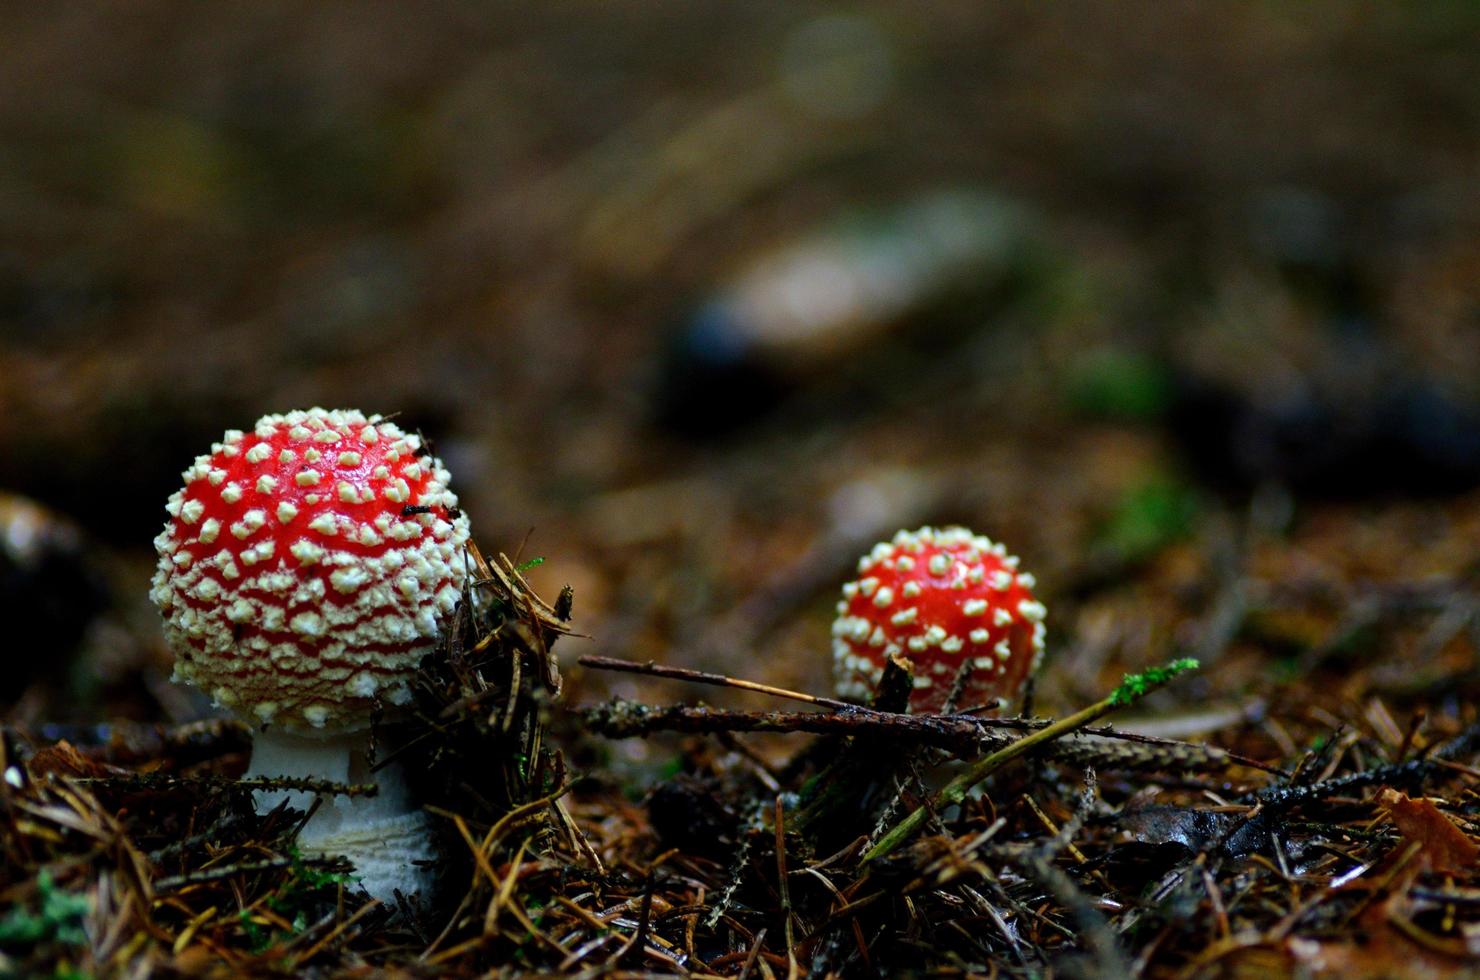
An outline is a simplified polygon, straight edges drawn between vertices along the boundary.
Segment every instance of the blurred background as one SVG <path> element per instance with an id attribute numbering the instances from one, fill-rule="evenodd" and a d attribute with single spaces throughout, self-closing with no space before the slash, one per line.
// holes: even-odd
<path id="1" fill-rule="evenodd" d="M 1473 582 L 1480 520 L 1480 5 L 1313 3 L 810 4 L 136 3 L 11 4 L 4 15 L 0 84 L 0 597 L 5 625 L 4 717 L 15 723 L 191 719 L 203 706 L 167 683 L 170 660 L 146 592 L 165 500 L 196 453 L 265 412 L 320 405 L 398 414 L 446 459 L 482 547 L 546 560 L 529 574 L 547 597 L 572 584 L 579 632 L 561 651 L 657 659 L 826 692 L 831 604 L 856 555 L 900 527 L 959 522 L 1006 542 L 1038 576 L 1053 628 L 1040 697 L 1051 708 L 1098 695 L 1107 677 L 1190 650 L 1217 661 L 1183 696 L 1277 693 L 1276 677 L 1342 667 L 1353 625 L 1332 595 L 1361 582 Z M 1389 665 L 1393 680 L 1418 686 L 1474 668 L 1473 607 L 1448 634 L 1423 633 Z M 574 697 L 659 692 L 642 681 L 580 676 Z M 1279 607 L 1284 589 L 1301 595 L 1300 616 L 1250 615 Z M 1415 670 L 1417 651 L 1448 661 Z"/>

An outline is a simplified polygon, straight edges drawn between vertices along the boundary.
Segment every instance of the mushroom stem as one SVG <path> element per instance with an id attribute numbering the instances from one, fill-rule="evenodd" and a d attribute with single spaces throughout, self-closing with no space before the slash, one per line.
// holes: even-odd
<path id="1" fill-rule="evenodd" d="M 298 844 L 307 855 L 343 855 L 355 865 L 355 876 L 371 896 L 393 905 L 397 891 L 408 897 L 418 892 L 429 897 L 433 875 L 428 867 L 417 864 L 435 860 L 427 817 L 413 805 L 400 767 L 393 763 L 372 771 L 369 759 L 369 731 L 314 736 L 269 729 L 256 733 L 248 777 L 307 777 L 348 784 L 373 784 L 378 791 L 372 796 L 328 795 L 299 833 Z M 258 814 L 268 812 L 286 800 L 290 806 L 307 811 L 312 806 L 314 793 L 291 790 L 258 790 L 253 795 Z"/>

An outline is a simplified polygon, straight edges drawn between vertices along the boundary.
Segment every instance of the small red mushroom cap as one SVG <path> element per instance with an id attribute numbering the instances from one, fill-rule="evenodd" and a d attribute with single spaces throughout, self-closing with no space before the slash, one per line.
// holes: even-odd
<path id="1" fill-rule="evenodd" d="M 374 709 L 409 701 L 409 681 L 422 658 L 434 648 L 460 597 L 466 574 L 462 555 L 469 531 L 441 462 L 425 451 L 420 440 L 379 417 L 317 408 L 263 417 L 250 432 L 230 431 L 184 473 L 185 486 L 168 500 L 169 521 L 155 541 L 159 562 L 150 595 L 164 617 L 166 635 L 177 656 L 175 674 L 254 722 L 273 722 L 291 731 L 350 730 L 366 726 Z"/>
<path id="2" fill-rule="evenodd" d="M 1034 577 L 1018 570 L 1018 560 L 997 543 L 959 527 L 926 528 L 899 532 L 891 541 L 878 544 L 858 562 L 858 579 L 845 584 L 833 628 L 835 685 L 840 698 L 867 699 L 878 684 L 888 657 L 897 653 L 911 664 L 914 688 L 909 708 L 916 713 L 940 712 L 959 675 L 966 674 L 956 707 L 972 707 L 996 698 L 1015 699 L 1041 659 L 1044 647 L 1044 606 L 1033 597 Z"/>

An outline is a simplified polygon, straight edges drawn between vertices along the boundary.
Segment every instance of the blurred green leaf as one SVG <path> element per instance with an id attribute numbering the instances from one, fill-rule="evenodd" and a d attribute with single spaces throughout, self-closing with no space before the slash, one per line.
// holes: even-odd
<path id="1" fill-rule="evenodd" d="M 1172 394 L 1170 379 L 1164 367 L 1151 356 L 1132 351 L 1108 349 L 1090 352 L 1079 358 L 1071 368 L 1067 388 L 1070 405 L 1076 412 L 1089 417 L 1128 422 L 1145 422 L 1160 417 L 1168 409 Z"/>
<path id="2" fill-rule="evenodd" d="M 1134 486 L 1125 492 L 1104 524 L 1099 535 L 1099 545 L 1113 551 L 1124 560 L 1135 561 L 1147 558 L 1191 532 L 1199 510 L 1195 493 L 1187 485 L 1165 478 L 1156 478 Z"/>
<path id="3" fill-rule="evenodd" d="M 87 897 L 56 888 L 49 872 L 42 870 L 37 881 L 40 898 L 40 913 L 33 913 L 22 907 L 15 907 L 0 920 L 0 946 L 29 946 L 48 941 L 54 941 L 69 945 L 81 945 L 86 939 L 82 924 L 90 906 Z"/>

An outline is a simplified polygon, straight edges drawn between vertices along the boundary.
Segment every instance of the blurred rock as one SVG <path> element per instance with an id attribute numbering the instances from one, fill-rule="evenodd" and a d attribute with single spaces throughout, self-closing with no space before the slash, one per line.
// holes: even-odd
<path id="1" fill-rule="evenodd" d="M 0 700 L 11 702 L 34 680 L 63 678 L 89 626 L 110 602 L 104 575 L 92 565 L 84 535 L 74 524 L 24 497 L 0 492 L 0 619 L 7 625 L 7 669 L 0 673 Z"/>
<path id="2" fill-rule="evenodd" d="M 1027 219 L 1017 207 L 992 195 L 965 188 L 943 188 L 915 196 L 892 209 L 851 214 L 788 245 L 756 257 L 738 275 L 686 316 L 673 334 L 660 373 L 657 410 L 661 425 L 688 436 L 723 433 L 762 416 L 788 389 L 810 376 L 834 370 L 892 329 L 921 322 L 957 292 L 980 292 L 1002 282 L 1024 241 Z"/>
<path id="3" fill-rule="evenodd" d="M 1395 377 L 1355 390 L 1320 379 L 1274 395 L 1191 375 L 1180 378 L 1169 429 L 1189 462 L 1203 478 L 1224 488 L 1246 490 L 1273 483 L 1301 494 L 1345 499 L 1391 494 L 1429 495 L 1458 492 L 1480 484 L 1480 406 L 1460 399 L 1433 382 L 1417 377 Z"/>

